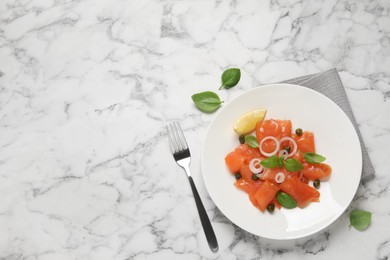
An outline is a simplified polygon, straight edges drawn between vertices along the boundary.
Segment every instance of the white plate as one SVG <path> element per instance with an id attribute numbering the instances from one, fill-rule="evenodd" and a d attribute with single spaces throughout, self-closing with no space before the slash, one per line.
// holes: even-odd
<path id="1" fill-rule="evenodd" d="M 335 103 L 320 93 L 307 88 L 289 84 L 274 84 L 255 88 L 244 93 L 223 107 L 209 126 L 203 146 L 201 160 L 201 164 L 204 181 L 211 198 L 224 215 L 241 228 L 256 235 L 271 239 L 293 239 L 303 237 L 319 231 L 328 226 L 341 215 L 353 199 L 360 181 L 362 168 L 362 157 L 360 143 L 356 132 L 348 117 Z M 233 124 L 241 115 L 259 108 L 267 108 L 266 119 L 291 119 L 293 124 L 293 129 L 300 128 L 314 132 L 315 136 L 316 151 L 327 158 L 325 162 L 332 166 L 332 174 L 328 181 L 321 182 L 319 203 L 312 203 L 304 209 L 287 209 L 275 210 L 274 214 L 263 213 L 252 205 L 247 194 L 234 186 L 234 176 L 228 171 L 223 158 L 239 144 L 238 137 L 233 130 Z"/>

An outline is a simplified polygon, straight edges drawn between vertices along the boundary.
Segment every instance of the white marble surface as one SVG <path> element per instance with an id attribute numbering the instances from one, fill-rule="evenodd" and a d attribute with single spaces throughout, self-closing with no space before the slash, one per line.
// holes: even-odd
<path id="1" fill-rule="evenodd" d="M 314 255 L 319 259 L 387 259 L 390 254 L 390 159 L 390 2 L 386 0 L 371 1 L 271 0 L 218 1 L 214 0 L 180 1 L 139 1 L 1 0 L 0 8 L 0 259 L 312 259 Z M 242 80 L 231 90 L 218 92 L 225 102 L 257 85 L 326 70 L 335 67 L 339 70 L 361 131 L 376 171 L 376 178 L 361 189 L 345 214 L 328 228 L 313 236 L 291 241 L 273 241 L 254 236 L 238 228 L 222 215 L 210 199 L 204 185 L 200 170 L 200 151 L 207 127 L 216 114 L 206 115 L 194 108 L 190 96 L 196 92 L 217 89 L 221 71 L 230 66 L 242 68 Z M 194 179 L 217 234 L 221 250 L 214 254 L 208 248 L 185 174 L 175 163 L 170 155 L 164 125 L 178 119 L 184 128 L 193 154 L 192 168 Z M 373 212 L 372 225 L 362 233 L 349 228 L 348 213 L 357 207 Z"/>

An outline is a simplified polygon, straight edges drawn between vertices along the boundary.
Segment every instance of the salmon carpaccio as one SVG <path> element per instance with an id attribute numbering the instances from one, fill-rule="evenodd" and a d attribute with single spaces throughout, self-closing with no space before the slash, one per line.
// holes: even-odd
<path id="1" fill-rule="evenodd" d="M 312 202 L 319 202 L 320 196 L 318 189 L 314 188 L 311 182 L 315 180 L 319 180 L 323 181 L 330 177 L 332 170 L 330 166 L 324 163 L 310 163 L 305 160 L 304 153 L 316 153 L 314 132 L 304 131 L 299 135 L 292 131 L 292 123 L 290 120 L 268 119 L 257 123 L 255 130 L 256 138 L 259 144 L 265 138 L 271 136 L 279 140 L 286 137 L 292 138 L 295 142 L 297 149 L 294 154 L 290 154 L 289 158 L 293 158 L 302 165 L 302 169 L 294 172 L 289 171 L 284 167 L 265 168 L 261 173 L 255 174 L 251 171 L 250 162 L 256 158 L 261 161 L 269 157 L 265 156 L 273 151 L 277 157 L 280 151 L 287 150 L 293 151 L 294 142 L 286 140 L 281 143 L 278 151 L 275 151 L 278 145 L 272 140 L 265 140 L 262 145 L 262 149 L 257 148 L 253 148 L 246 144 L 240 144 L 232 151 L 226 155 L 225 160 L 227 166 L 230 172 L 237 177 L 234 184 L 237 188 L 247 193 L 252 204 L 261 211 L 265 211 L 271 203 L 280 209 L 280 205 L 276 199 L 277 192 L 283 191 L 292 197 L 296 202 L 298 207 L 303 208 L 307 206 Z M 282 181 L 276 177 L 281 174 L 284 176 Z M 262 154 L 261 150 L 266 154 Z"/>

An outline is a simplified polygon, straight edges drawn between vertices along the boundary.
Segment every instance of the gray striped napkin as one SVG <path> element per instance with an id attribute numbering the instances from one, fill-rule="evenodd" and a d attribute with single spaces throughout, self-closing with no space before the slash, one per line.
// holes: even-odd
<path id="1" fill-rule="evenodd" d="M 283 81 L 283 83 L 286 83 L 298 85 L 310 88 L 319 92 L 326 96 L 335 102 L 346 114 L 350 119 L 355 128 L 359 138 L 362 150 L 363 161 L 362 174 L 362 184 L 374 178 L 375 171 L 370 160 L 369 156 L 354 116 L 349 102 L 344 88 L 338 73 L 336 69 L 332 69 L 321 73 L 313 74 Z"/>

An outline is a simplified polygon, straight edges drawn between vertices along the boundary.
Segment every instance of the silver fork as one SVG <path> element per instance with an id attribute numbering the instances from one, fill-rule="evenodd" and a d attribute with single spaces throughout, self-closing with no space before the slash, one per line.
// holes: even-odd
<path id="1" fill-rule="evenodd" d="M 174 158 L 178 165 L 182 167 L 186 171 L 192 190 L 198 211 L 202 226 L 207 240 L 209 245 L 210 249 L 214 252 L 218 251 L 218 243 L 213 229 L 210 221 L 207 214 L 192 178 L 189 166 L 191 158 L 189 148 L 179 123 L 175 122 L 166 127 L 171 150 Z"/>

